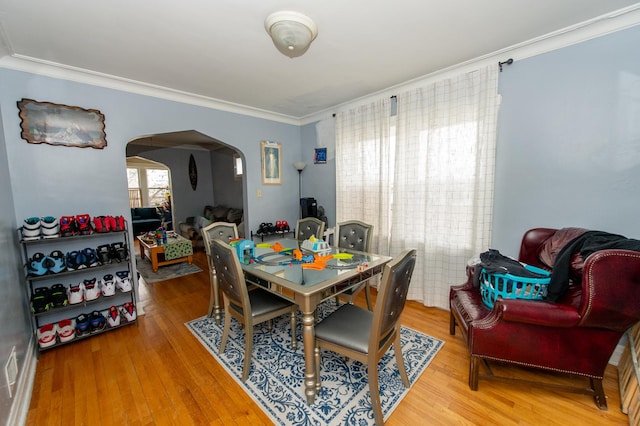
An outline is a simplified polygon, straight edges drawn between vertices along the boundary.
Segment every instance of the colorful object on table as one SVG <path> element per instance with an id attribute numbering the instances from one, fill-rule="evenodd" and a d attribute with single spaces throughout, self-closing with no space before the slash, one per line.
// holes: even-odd
<path id="1" fill-rule="evenodd" d="M 298 249 L 294 249 L 292 255 L 293 259 L 300 261 L 302 260 L 302 252 Z"/>
<path id="2" fill-rule="evenodd" d="M 331 255 L 336 259 L 351 259 L 353 258 L 353 254 L 347 253 L 338 253 Z"/>
<path id="3" fill-rule="evenodd" d="M 255 255 L 255 244 L 253 241 L 244 239 L 238 242 L 235 246 L 237 255 L 240 261 L 245 264 L 250 262 L 254 259 Z"/>

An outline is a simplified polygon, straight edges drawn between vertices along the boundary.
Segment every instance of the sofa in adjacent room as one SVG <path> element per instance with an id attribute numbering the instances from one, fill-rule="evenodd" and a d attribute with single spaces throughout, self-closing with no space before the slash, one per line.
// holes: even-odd
<path id="1" fill-rule="evenodd" d="M 161 227 L 162 221 L 161 216 L 155 207 L 140 207 L 138 208 L 131 208 L 131 215 L 132 219 L 131 224 L 134 235 L 139 235 L 139 234 L 155 230 Z"/>
<path id="2" fill-rule="evenodd" d="M 187 217 L 185 221 L 178 222 L 178 232 L 184 237 L 192 241 L 194 248 L 204 248 L 203 238 L 200 231 L 204 227 L 214 222 L 224 222 L 233 223 L 237 225 L 239 235 L 242 239 L 244 236 L 243 210 L 239 208 L 233 208 L 221 205 L 215 206 L 206 205 L 204 208 L 202 216 L 194 217 Z"/>

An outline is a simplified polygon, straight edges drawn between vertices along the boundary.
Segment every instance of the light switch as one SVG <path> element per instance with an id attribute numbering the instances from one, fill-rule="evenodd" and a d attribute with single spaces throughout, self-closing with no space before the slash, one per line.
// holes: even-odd
<path id="1" fill-rule="evenodd" d="M 257 198 L 261 198 L 262 196 L 262 190 L 258 189 L 257 192 Z"/>

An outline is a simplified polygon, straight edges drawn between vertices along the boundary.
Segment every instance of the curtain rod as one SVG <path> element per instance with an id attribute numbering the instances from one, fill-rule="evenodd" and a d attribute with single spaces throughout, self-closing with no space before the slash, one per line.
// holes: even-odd
<path id="1" fill-rule="evenodd" d="M 502 72 L 503 68 L 503 65 L 510 65 L 515 61 L 511 58 L 510 58 L 507 60 L 502 62 L 498 62 L 500 72 Z"/>

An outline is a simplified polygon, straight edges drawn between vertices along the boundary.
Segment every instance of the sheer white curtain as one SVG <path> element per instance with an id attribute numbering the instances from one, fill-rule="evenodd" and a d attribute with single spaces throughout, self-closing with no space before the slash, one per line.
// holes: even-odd
<path id="1" fill-rule="evenodd" d="M 336 115 L 336 222 L 355 219 L 374 225 L 374 236 L 372 242 L 372 250 L 381 253 L 389 253 L 389 243 L 387 237 L 390 230 L 390 212 L 392 181 L 394 166 L 390 126 L 391 100 L 387 98 Z"/>
<path id="2" fill-rule="evenodd" d="M 389 123 L 393 120 L 383 111 L 375 120 L 360 118 L 365 109 L 368 116 L 373 116 L 372 108 L 362 108 L 336 116 L 336 135 L 337 209 L 338 218 L 349 217 L 376 223 L 377 249 L 382 254 L 396 255 L 405 248 L 417 248 L 418 258 L 408 297 L 427 305 L 448 309 L 449 285 L 461 283 L 465 277 L 465 264 L 469 258 L 487 249 L 491 233 L 495 155 L 495 138 L 498 102 L 496 65 L 434 83 L 428 86 L 397 95 L 397 110 L 393 137 L 382 137 L 383 126 L 379 123 Z M 368 169 L 378 167 L 378 173 L 368 170 L 352 182 L 346 173 L 349 164 L 361 164 Z M 377 150 L 382 153 L 378 164 L 367 159 L 364 149 L 375 136 Z"/>

